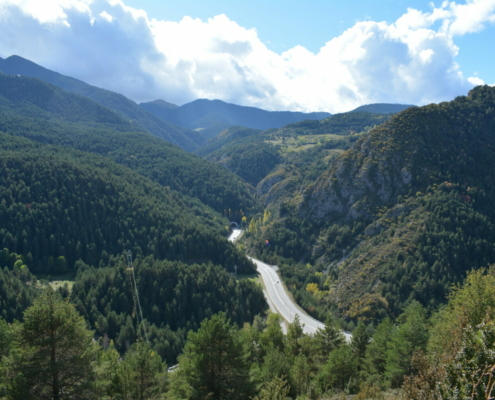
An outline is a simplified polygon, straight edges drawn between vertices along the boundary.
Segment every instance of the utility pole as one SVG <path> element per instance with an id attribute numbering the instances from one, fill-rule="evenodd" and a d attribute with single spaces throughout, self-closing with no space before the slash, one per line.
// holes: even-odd
<path id="1" fill-rule="evenodd" d="M 133 266 L 132 261 L 132 253 L 129 249 L 126 254 L 127 262 L 128 266 L 127 270 L 129 274 L 131 282 L 131 288 L 133 296 L 134 306 L 136 314 L 137 326 L 138 331 L 142 334 L 141 329 L 141 325 L 144 332 L 142 336 L 146 341 L 149 345 L 149 341 L 148 337 L 141 307 L 139 299 L 139 294 Z"/>
<path id="2" fill-rule="evenodd" d="M 237 277 L 237 270 L 238 266 L 236 264 L 234 267 L 234 275 L 236 279 Z"/>

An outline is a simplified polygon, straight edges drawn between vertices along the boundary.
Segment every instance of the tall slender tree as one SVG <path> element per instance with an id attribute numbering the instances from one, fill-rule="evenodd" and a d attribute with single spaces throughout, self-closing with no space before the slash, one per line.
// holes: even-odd
<path id="1" fill-rule="evenodd" d="M 200 328 L 197 332 L 189 332 L 188 340 L 184 348 L 184 353 L 179 359 L 180 368 L 172 382 L 171 392 L 174 398 L 189 398 L 193 400 L 209 398 L 221 400 L 240 399 L 247 399 L 251 393 L 249 377 L 249 367 L 246 361 L 243 346 L 237 334 L 237 329 L 231 325 L 223 312 L 203 321 Z"/>
<path id="2" fill-rule="evenodd" d="M 15 354 L 17 374 L 12 393 L 14 398 L 25 398 L 58 400 L 71 399 L 90 399 L 94 397 L 92 385 L 94 372 L 91 363 L 93 355 L 92 332 L 87 329 L 85 321 L 78 313 L 73 305 L 61 299 L 58 293 L 48 288 L 35 300 L 33 306 L 27 309 L 24 315 L 24 322 L 19 328 L 19 343 L 18 350 Z"/>

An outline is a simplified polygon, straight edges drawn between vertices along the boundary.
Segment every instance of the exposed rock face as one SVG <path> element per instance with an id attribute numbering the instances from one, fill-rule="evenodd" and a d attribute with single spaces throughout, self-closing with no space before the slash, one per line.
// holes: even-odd
<path id="1" fill-rule="evenodd" d="M 382 229 L 382 226 L 378 224 L 372 224 L 365 228 L 365 232 L 364 232 L 366 236 L 372 236 L 376 235 L 380 233 Z"/>
<path id="2" fill-rule="evenodd" d="M 403 188 L 413 182 L 413 176 L 410 156 L 417 145 L 411 140 L 407 144 L 410 151 L 405 153 L 396 150 L 405 147 L 401 135 L 396 135 L 393 119 L 382 126 L 375 129 L 368 135 L 357 142 L 355 146 L 338 158 L 331 168 L 316 181 L 314 185 L 305 191 L 303 201 L 300 206 L 300 217 L 329 220 L 336 215 L 343 215 L 352 219 L 371 216 L 373 208 L 381 205 L 388 204 L 403 192 Z"/>
<path id="3" fill-rule="evenodd" d="M 284 179 L 284 175 L 282 171 L 278 171 L 277 173 L 271 174 L 266 177 L 261 181 L 259 183 L 256 188 L 256 193 L 258 197 L 261 197 L 268 193 L 273 186 Z"/>

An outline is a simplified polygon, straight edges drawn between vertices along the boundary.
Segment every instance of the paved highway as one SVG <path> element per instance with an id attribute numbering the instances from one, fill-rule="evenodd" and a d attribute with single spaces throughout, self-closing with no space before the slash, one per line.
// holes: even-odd
<path id="1" fill-rule="evenodd" d="M 258 271 L 262 277 L 269 297 L 278 312 L 286 321 L 290 322 L 294 321 L 295 315 L 298 315 L 303 328 L 304 333 L 309 334 L 313 334 L 320 328 L 324 328 L 324 324 L 309 316 L 300 310 L 288 295 L 279 277 L 274 268 L 256 259 L 249 257 L 256 265 Z"/>
<path id="2" fill-rule="evenodd" d="M 309 316 L 304 312 L 300 310 L 296 304 L 288 295 L 274 267 L 268 265 L 259 260 L 249 257 L 248 258 L 256 264 L 258 271 L 262 277 L 266 290 L 263 292 L 269 297 L 268 300 L 271 309 L 275 308 L 277 313 L 281 315 L 287 322 L 292 322 L 298 314 L 301 324 L 304 324 L 303 329 L 304 333 L 309 334 L 314 334 L 320 328 L 324 327 L 323 323 Z M 241 235 L 241 230 L 235 229 L 228 239 L 233 242 Z M 347 342 L 350 342 L 352 335 L 349 333 L 343 332 Z"/>

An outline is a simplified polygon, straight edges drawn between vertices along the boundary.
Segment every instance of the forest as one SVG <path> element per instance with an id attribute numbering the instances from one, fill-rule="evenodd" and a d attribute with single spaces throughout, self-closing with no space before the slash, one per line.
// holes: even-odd
<path id="1" fill-rule="evenodd" d="M 255 206 L 249 191 L 242 182 L 223 168 L 184 151 L 170 143 L 141 131 L 115 113 L 86 98 L 69 93 L 35 79 L 22 77 L 14 77 L 0 74 L 0 131 L 13 136 L 23 137 L 35 142 L 54 145 L 99 155 L 131 169 L 163 186 L 168 187 L 189 197 L 198 199 L 221 213 L 225 210 L 247 210 Z"/>
<path id="2" fill-rule="evenodd" d="M 230 127 L 209 140 L 194 138 L 194 132 L 172 127 L 168 135 L 184 134 L 194 141 L 187 152 L 152 131 L 151 121 L 163 130 L 169 129 L 146 114 L 139 113 L 119 95 L 91 89 L 46 70 L 46 76 L 80 94 L 71 93 L 38 79 L 0 74 L 0 399 L 344 399 L 492 399 L 495 333 L 492 321 L 495 302 L 495 215 L 493 208 L 495 166 L 495 89 L 484 85 L 450 102 L 408 108 L 397 114 L 368 112 L 395 108 L 384 105 L 266 130 Z M 326 324 L 314 336 L 305 335 L 297 319 L 283 334 L 280 317 L 269 312 L 255 268 L 246 253 L 278 267 L 281 278 L 295 300 L 305 311 Z M 231 220 L 240 223 L 245 231 L 236 246 L 228 241 Z M 352 331 L 352 340 L 346 341 L 341 330 Z"/>
<path id="3" fill-rule="evenodd" d="M 494 112 L 495 92 L 490 86 L 476 87 L 466 96 L 458 97 L 453 102 L 407 109 L 361 137 L 347 150 L 335 156 L 325 164 L 317 155 L 323 150 L 324 143 L 296 154 L 314 154 L 320 165 L 310 163 L 274 185 L 268 192 L 265 217 L 256 217 L 245 237 L 245 246 L 270 264 L 279 265 L 281 273 L 296 299 L 314 316 L 323 320 L 328 312 L 333 314 L 351 328 L 360 320 L 373 321 L 388 316 L 396 319 L 413 300 L 419 302 L 430 312 L 444 303 L 452 285 L 462 282 L 469 270 L 485 267 L 495 261 L 493 242 L 495 218 L 491 204 L 495 159 L 494 146 L 495 116 Z M 295 185 L 282 185 L 295 178 Z M 265 238 L 270 241 L 271 247 L 264 246 Z"/>
<path id="4" fill-rule="evenodd" d="M 344 398 L 338 394 L 352 394 L 354 399 L 492 399 L 495 331 L 492 317 L 495 305 L 495 271 L 493 267 L 470 272 L 464 284 L 455 286 L 451 292 L 446 306 L 431 314 L 418 302 L 411 303 L 395 321 L 385 317 L 377 326 L 367 326 L 361 321 L 355 329 L 350 343 L 346 341 L 335 321 L 328 317 L 324 327 L 311 336 L 304 335 L 300 321 L 296 318 L 284 336 L 277 314 L 271 314 L 266 320 L 257 315 L 251 323 L 237 324 L 223 311 L 204 318 L 197 330 L 189 330 L 177 367 L 169 371 L 160 354 L 151 347 L 157 338 L 148 339 L 144 333 L 121 357 L 115 342 L 106 335 L 95 341 L 76 305 L 63 299 L 62 294 L 46 287 L 25 311 L 21 322 L 9 324 L 0 318 L 1 384 L 3 398 L 12 399 L 40 398 L 61 399 L 256 399 L 317 399 Z M 153 328 L 146 326 L 152 336 Z"/>

